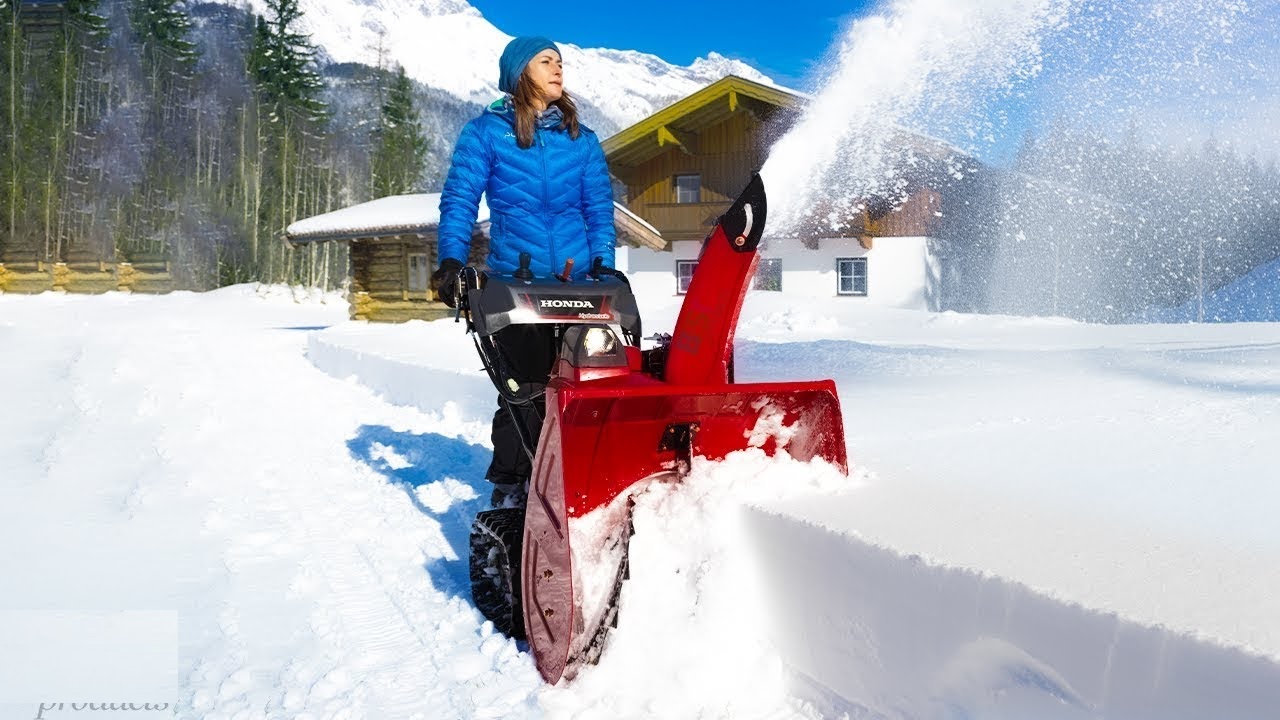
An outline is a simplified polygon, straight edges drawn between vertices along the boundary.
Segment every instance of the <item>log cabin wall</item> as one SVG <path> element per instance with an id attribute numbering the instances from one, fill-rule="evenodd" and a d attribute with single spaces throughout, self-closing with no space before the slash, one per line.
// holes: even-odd
<path id="1" fill-rule="evenodd" d="M 452 315 L 454 311 L 435 299 L 430 287 L 419 289 L 416 283 L 411 283 L 412 255 L 424 256 L 426 279 L 437 265 L 437 240 L 433 233 L 425 236 L 403 235 L 362 239 L 351 242 L 350 255 L 352 284 L 350 314 L 351 318 L 380 322 L 402 322 L 413 319 L 430 320 Z M 488 249 L 487 239 L 478 232 L 472 239 L 470 263 L 481 268 Z"/>
<path id="2" fill-rule="evenodd" d="M 75 262 L 34 262 L 0 263 L 0 291 L 19 294 L 35 294 L 48 291 L 94 294 L 116 291 L 152 294 L 168 293 L 175 289 L 169 262 L 161 257 L 132 263 L 85 259 Z"/>

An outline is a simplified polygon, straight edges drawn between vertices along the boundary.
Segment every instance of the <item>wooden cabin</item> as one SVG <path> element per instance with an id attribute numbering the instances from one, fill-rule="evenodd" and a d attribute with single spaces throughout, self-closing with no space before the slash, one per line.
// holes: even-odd
<path id="1" fill-rule="evenodd" d="M 112 291 L 147 293 L 166 293 L 175 289 L 169 260 L 162 254 L 139 255 L 127 261 L 117 261 L 115 250 L 67 248 L 55 261 L 46 260 L 43 251 L 32 244 L 19 242 L 0 242 L 0 292 L 32 294 L 48 291 L 60 291 L 76 293 L 102 293 Z"/>
<path id="2" fill-rule="evenodd" d="M 18 16 L 23 33 L 29 37 L 50 36 L 60 30 L 66 21 L 66 0 L 18 0 Z"/>
<path id="3" fill-rule="evenodd" d="M 626 207 L 652 225 L 668 243 L 662 251 L 632 250 L 618 264 L 649 292 L 683 293 L 696 265 L 702 240 L 754 173 L 763 167 L 771 143 L 797 120 L 810 98 L 796 92 L 730 75 L 678 101 L 603 141 L 612 176 L 626 188 Z M 940 184 L 922 172 L 912 180 L 904 199 L 867 198 L 839 232 L 812 230 L 787 239 L 766 233 L 754 287 L 822 298 L 852 297 L 890 306 L 928 308 L 931 285 L 938 283 L 938 259 L 931 249 L 936 221 L 943 211 L 944 192 Z M 956 152 L 940 142 L 903 132 L 898 140 L 914 152 L 940 159 Z M 827 217 L 826 209 L 814 208 L 817 217 Z"/>
<path id="4" fill-rule="evenodd" d="M 413 319 L 431 320 L 447 316 L 455 312 L 436 299 L 430 287 L 430 276 L 438 264 L 437 245 L 439 193 L 386 197 L 295 222 L 286 229 L 285 239 L 294 245 L 322 242 L 349 242 L 351 286 L 349 290 L 350 316 L 354 319 L 384 322 L 401 322 Z M 634 247 L 662 248 L 666 245 L 654 228 L 622 206 L 615 206 L 615 227 L 619 243 Z M 481 268 L 488 253 L 489 211 L 482 200 L 473 230 L 470 263 Z"/>

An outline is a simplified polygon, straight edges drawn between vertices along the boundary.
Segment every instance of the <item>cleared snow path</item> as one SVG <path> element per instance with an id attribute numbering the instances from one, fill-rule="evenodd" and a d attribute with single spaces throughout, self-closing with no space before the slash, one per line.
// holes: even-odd
<path id="1" fill-rule="evenodd" d="M 0 577 L 6 578 L 2 609 L 17 613 L 57 609 L 73 613 L 143 610 L 176 614 L 179 630 L 177 699 L 179 717 L 512 717 L 534 711 L 538 675 L 514 644 L 489 632 L 459 587 L 466 538 L 446 536 L 440 516 L 474 513 L 483 451 L 429 414 L 388 405 L 362 386 L 319 373 L 303 356 L 308 332 L 345 318 L 345 303 L 297 305 L 290 296 L 256 298 L 244 287 L 202 296 L 1 298 L 4 374 L 25 378 L 8 392 L 1 435 L 5 459 L 3 546 L 26 551 L 0 555 Z M 34 701 L 103 699 L 59 670 L 60 657 L 29 658 L 56 685 Z M 451 449 L 438 476 L 389 482 L 402 455 Z M 457 469 L 474 473 L 450 480 Z"/>
<path id="2" fill-rule="evenodd" d="M 797 497 L 843 477 L 746 455 L 735 464 L 702 468 L 703 483 L 653 488 L 638 500 L 633 578 L 623 601 L 628 622 L 598 667 L 587 668 L 573 684 L 547 688 L 518 644 L 494 634 L 471 604 L 466 559 L 469 524 L 487 498 L 488 437 L 493 398 L 467 337 L 452 323 L 375 326 L 346 322 L 346 303 L 337 298 L 294 297 L 287 290 L 237 287 L 206 294 L 0 297 L 0 375 L 24 379 L 6 388 L 0 422 L 0 542 L 24 552 L 0 554 L 0 576 L 12 591 L 0 595 L 0 717 L 35 717 L 42 702 L 174 702 L 179 717 L 222 718 L 817 718 L 816 711 L 791 696 L 786 670 L 763 635 L 740 630 L 763 625 L 759 606 L 739 598 L 752 570 L 740 554 L 740 476 L 787 486 L 780 496 Z M 139 612 L 126 646 L 102 648 L 100 627 L 74 632 L 66 617 L 115 620 Z M 20 654 L 11 643 L 34 618 L 63 636 L 57 651 L 41 636 Z M 121 656 L 130 670 L 106 682 L 107 668 Z M 156 676 L 134 667 L 146 652 Z M 70 709 L 41 717 L 75 717 Z"/>

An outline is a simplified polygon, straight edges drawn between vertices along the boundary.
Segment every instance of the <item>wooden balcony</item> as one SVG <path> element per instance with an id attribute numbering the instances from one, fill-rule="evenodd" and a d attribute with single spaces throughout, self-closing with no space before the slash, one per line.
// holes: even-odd
<path id="1" fill-rule="evenodd" d="M 638 214 L 660 231 L 663 238 L 669 241 L 692 240 L 702 240 L 714 225 L 717 218 L 730 207 L 731 201 L 684 203 L 648 203 L 635 209 Z"/>

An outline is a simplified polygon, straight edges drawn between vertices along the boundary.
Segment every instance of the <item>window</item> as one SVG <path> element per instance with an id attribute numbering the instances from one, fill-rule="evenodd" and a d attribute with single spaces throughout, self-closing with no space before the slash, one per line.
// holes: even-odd
<path id="1" fill-rule="evenodd" d="M 677 203 L 696 203 L 700 202 L 700 174 L 679 174 L 674 177 L 675 190 Z"/>
<path id="2" fill-rule="evenodd" d="M 838 258 L 836 262 L 837 277 L 838 285 L 837 289 L 838 295 L 866 296 L 868 292 L 867 273 L 867 258 Z"/>
<path id="3" fill-rule="evenodd" d="M 782 291 L 782 262 L 781 258 L 760 258 L 752 283 L 752 289 L 767 291 Z"/>
<path id="4" fill-rule="evenodd" d="M 408 255 L 408 292 L 426 292 L 429 288 L 430 270 L 426 254 L 412 253 Z"/>
<path id="5" fill-rule="evenodd" d="M 676 261 L 677 293 L 682 294 L 687 293 L 691 280 L 698 263 L 697 261 L 689 260 Z"/>

